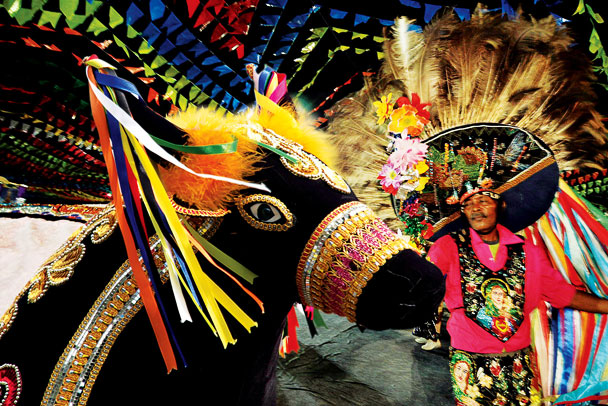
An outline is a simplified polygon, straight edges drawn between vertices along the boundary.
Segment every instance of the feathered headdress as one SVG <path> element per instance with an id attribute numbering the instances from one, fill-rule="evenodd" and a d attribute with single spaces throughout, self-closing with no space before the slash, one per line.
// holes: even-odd
<path id="1" fill-rule="evenodd" d="M 390 226 L 399 227 L 390 199 L 376 180 L 387 159 L 387 138 L 385 129 L 378 126 L 375 103 L 390 93 L 430 103 L 428 121 L 419 137 L 423 140 L 459 126 L 475 123 L 490 123 L 517 127 L 539 138 L 551 148 L 561 170 L 604 166 L 608 156 L 606 130 L 594 105 L 596 101 L 592 86 L 594 78 L 590 65 L 572 47 L 573 41 L 564 27 L 558 25 L 551 16 L 542 20 L 514 19 L 478 10 L 469 21 L 462 21 L 454 14 L 448 13 L 432 22 L 421 32 L 414 31 L 408 18 L 397 19 L 390 37 L 384 41 L 386 60 L 376 78 L 368 83 L 362 91 L 337 103 L 332 110 L 328 128 L 343 157 L 339 169 L 360 198 L 376 211 Z"/>

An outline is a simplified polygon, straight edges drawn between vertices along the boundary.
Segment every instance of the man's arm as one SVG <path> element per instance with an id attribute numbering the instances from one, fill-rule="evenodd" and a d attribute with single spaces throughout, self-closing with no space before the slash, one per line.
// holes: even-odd
<path id="1" fill-rule="evenodd" d="M 595 313 L 608 313 L 608 300 L 600 298 L 588 293 L 581 291 L 577 290 L 572 299 L 570 303 L 567 307 L 588 312 Z"/>

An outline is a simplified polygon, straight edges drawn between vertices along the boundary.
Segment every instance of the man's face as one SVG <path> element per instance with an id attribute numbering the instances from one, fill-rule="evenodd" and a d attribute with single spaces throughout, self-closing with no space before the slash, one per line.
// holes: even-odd
<path id="1" fill-rule="evenodd" d="M 469 223 L 474 230 L 486 234 L 491 231 L 496 227 L 497 221 L 498 202 L 488 196 L 480 194 L 476 194 L 467 199 L 463 204 L 463 211 Z"/>

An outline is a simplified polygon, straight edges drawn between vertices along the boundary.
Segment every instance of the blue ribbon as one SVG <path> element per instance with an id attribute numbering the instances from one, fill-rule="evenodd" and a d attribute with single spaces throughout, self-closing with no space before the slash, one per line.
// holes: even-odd
<path id="1" fill-rule="evenodd" d="M 122 142 L 119 122 L 111 114 L 106 114 L 111 142 L 116 165 L 116 170 L 122 195 L 127 215 L 128 222 L 143 261 L 147 269 L 152 288 L 155 293 L 160 312 L 172 341 L 184 365 L 186 365 L 186 363 L 176 338 L 157 287 L 156 280 L 158 278 L 157 269 L 153 261 L 148 242 L 143 239 L 143 225 L 139 221 L 134 203 L 134 198 L 131 192 L 127 172 L 127 165 Z M 111 82 L 112 76 L 95 72 L 96 79 L 100 84 L 100 81 Z M 107 97 L 112 97 L 107 86 L 104 86 L 104 92 Z M 118 83 L 123 82 L 129 83 L 119 78 Z M 106 76 L 105 78 L 100 75 Z"/>

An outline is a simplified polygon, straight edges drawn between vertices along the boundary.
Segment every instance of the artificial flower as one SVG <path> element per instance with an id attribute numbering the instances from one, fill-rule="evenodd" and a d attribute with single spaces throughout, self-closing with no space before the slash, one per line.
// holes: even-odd
<path id="1" fill-rule="evenodd" d="M 420 123 L 417 117 L 415 108 L 409 105 L 405 105 L 393 110 L 393 111 L 390 117 L 391 121 L 388 127 L 389 132 L 400 134 L 406 131 L 408 135 L 416 136 L 420 134 L 422 130 L 423 124 Z"/>
<path id="2" fill-rule="evenodd" d="M 431 103 L 420 103 L 420 96 L 416 93 L 412 93 L 412 98 L 411 102 L 408 97 L 402 97 L 398 98 L 396 104 L 400 107 L 404 105 L 410 105 L 416 109 L 416 114 L 420 119 L 424 126 L 429 122 L 430 116 L 430 112 L 426 111 L 424 108 L 431 105 Z"/>
<path id="3" fill-rule="evenodd" d="M 421 191 L 424 189 L 430 178 L 428 177 L 419 177 L 418 180 L 418 184 L 416 188 L 414 189 L 417 191 Z"/>
<path id="4" fill-rule="evenodd" d="M 422 160 L 416 164 L 415 169 L 418 173 L 418 174 L 422 174 L 426 172 L 429 168 L 429 166 L 426 161 L 427 160 Z"/>
<path id="5" fill-rule="evenodd" d="M 417 138 L 406 138 L 404 139 L 396 139 L 394 146 L 395 150 L 389 157 L 388 162 L 390 163 L 401 172 L 406 173 L 407 169 L 413 167 L 424 159 L 426 153 L 429 145 L 423 143 Z"/>
<path id="6" fill-rule="evenodd" d="M 480 186 L 487 189 L 492 188 L 493 183 L 492 179 L 488 178 L 485 178 L 480 182 Z"/>
<path id="7" fill-rule="evenodd" d="M 396 195 L 403 180 L 403 176 L 399 174 L 394 166 L 389 162 L 383 166 L 378 178 L 382 187 L 386 192 Z"/>
<path id="8" fill-rule="evenodd" d="M 386 119 L 390 118 L 393 111 L 393 106 L 391 103 L 392 93 L 390 93 L 386 96 L 382 96 L 380 102 L 376 101 L 372 103 L 376 106 L 377 110 L 376 114 L 379 116 L 377 124 L 382 125 Z"/>
<path id="9" fill-rule="evenodd" d="M 421 224 L 425 226 L 425 228 L 422 232 L 421 236 L 423 237 L 421 238 L 427 239 L 427 240 L 432 237 L 434 233 L 432 224 L 426 221 L 427 220 L 422 220 Z"/>

